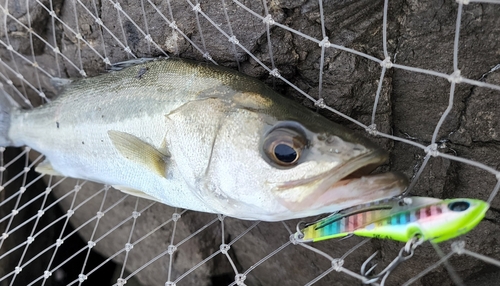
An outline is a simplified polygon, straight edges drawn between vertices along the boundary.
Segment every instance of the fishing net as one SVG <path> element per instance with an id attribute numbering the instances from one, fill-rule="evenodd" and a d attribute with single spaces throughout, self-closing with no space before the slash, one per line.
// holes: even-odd
<path id="1" fill-rule="evenodd" d="M 50 101 L 57 93 L 50 80 L 55 77 L 72 78 L 102 74 L 114 63 L 136 58 L 178 56 L 231 67 L 265 82 L 276 90 L 331 119 L 369 137 L 391 153 L 390 163 L 381 167 L 381 171 L 399 170 L 412 179 L 408 194 L 441 198 L 469 197 L 489 201 L 492 207 L 482 222 L 468 234 L 438 245 L 428 243 L 408 245 L 393 241 L 353 237 L 310 244 L 298 243 L 290 235 L 296 231 L 298 220 L 271 223 L 246 221 L 215 215 L 177 209 L 124 194 L 109 187 L 85 181 L 40 175 L 32 170 L 44 157 L 29 148 L 0 148 L 0 285 L 218 285 L 356 285 L 363 283 L 394 285 L 495 285 L 500 277 L 499 219 L 498 206 L 500 139 L 500 2 L 495 0 L 395 1 L 351 0 L 343 1 L 285 0 L 281 1 L 117 0 L 5 0 L 0 5 L 0 78 L 2 94 L 28 109 Z M 389 267 L 386 279 L 369 280 L 398 258 L 396 267 Z M 366 270 L 376 265 L 368 278 L 361 270 L 363 264 Z"/>

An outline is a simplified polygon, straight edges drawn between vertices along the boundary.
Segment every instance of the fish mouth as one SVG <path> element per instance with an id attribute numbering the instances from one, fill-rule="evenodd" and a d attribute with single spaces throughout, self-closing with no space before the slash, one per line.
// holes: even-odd
<path id="1" fill-rule="evenodd" d="M 405 175 L 399 172 L 390 172 L 375 174 L 369 174 L 379 166 L 387 161 L 389 155 L 383 150 L 376 149 L 369 152 L 351 159 L 345 163 L 329 171 L 312 178 L 305 180 L 292 182 L 288 182 L 284 188 L 288 188 L 299 185 L 306 186 L 310 184 L 313 190 L 299 201 L 281 201 L 285 206 L 292 211 L 299 211 L 304 212 L 311 211 L 311 215 L 318 214 L 318 208 L 326 212 L 331 212 L 361 204 L 392 197 L 399 195 L 405 190 L 408 185 L 408 180 Z"/>

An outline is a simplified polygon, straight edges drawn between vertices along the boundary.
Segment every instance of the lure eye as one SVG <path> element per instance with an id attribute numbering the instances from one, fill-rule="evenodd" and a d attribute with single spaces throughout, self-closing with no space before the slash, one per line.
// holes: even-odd
<path id="1" fill-rule="evenodd" d="M 307 140 L 304 134 L 294 128 L 280 127 L 272 130 L 265 138 L 263 146 L 263 150 L 267 157 L 272 163 L 285 167 L 296 165 L 301 156 L 303 151 L 307 144 Z"/>
<path id="2" fill-rule="evenodd" d="M 467 202 L 463 201 L 459 201 L 457 202 L 453 202 L 448 205 L 448 208 L 453 211 L 456 212 L 461 212 L 467 210 L 470 206 L 471 205 Z"/>

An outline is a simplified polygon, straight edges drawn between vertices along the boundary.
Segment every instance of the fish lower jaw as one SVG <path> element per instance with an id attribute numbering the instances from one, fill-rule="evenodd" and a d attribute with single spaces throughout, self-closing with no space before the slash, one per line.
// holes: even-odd
<path id="1" fill-rule="evenodd" d="M 389 172 L 380 174 L 363 176 L 356 178 L 349 176 L 349 178 L 338 181 L 324 189 L 313 193 L 299 201 L 287 201 L 280 198 L 280 203 L 288 209 L 292 214 L 289 214 L 289 218 L 297 218 L 335 212 L 347 208 L 362 204 L 393 197 L 400 195 L 406 188 L 408 184 L 408 180 L 403 174 L 396 172 Z"/>
<path id="2" fill-rule="evenodd" d="M 390 172 L 380 174 L 363 176 L 356 178 L 351 177 L 339 181 L 332 185 L 324 192 L 316 198 L 314 203 L 310 206 L 313 208 L 324 208 L 329 206 L 336 207 L 340 205 L 345 205 L 349 207 L 370 202 L 400 195 L 405 190 L 408 185 L 408 180 L 404 175 L 398 172 Z"/>

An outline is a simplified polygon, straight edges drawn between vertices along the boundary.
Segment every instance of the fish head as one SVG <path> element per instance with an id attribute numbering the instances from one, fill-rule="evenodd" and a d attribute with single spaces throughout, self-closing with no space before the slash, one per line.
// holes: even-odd
<path id="1" fill-rule="evenodd" d="M 219 203 L 215 210 L 243 219 L 257 219 L 271 221 L 298 218 L 336 211 L 357 205 L 395 196 L 403 192 L 408 182 L 404 175 L 394 172 L 372 175 L 368 174 L 376 168 L 388 160 L 388 154 L 366 139 L 312 111 L 272 92 L 264 90 L 263 94 L 245 93 L 233 96 L 233 103 L 230 111 L 224 113 L 224 117 L 217 128 L 217 135 L 212 148 L 205 179 L 206 188 L 202 199 L 207 202 L 214 201 L 213 196 L 219 197 Z"/>
<path id="2" fill-rule="evenodd" d="M 261 157 L 270 167 L 265 181 L 270 191 L 270 196 L 286 209 L 282 213 L 287 217 L 301 217 L 336 211 L 353 206 L 399 195 L 404 191 L 408 183 L 406 177 L 400 173 L 392 172 L 370 175 L 373 170 L 388 160 L 388 154 L 364 138 L 343 127 L 331 122 L 326 122 L 318 116 L 314 116 L 316 120 L 308 122 L 292 121 L 281 121 L 277 122 L 265 132 L 261 144 Z M 313 126 L 324 123 L 322 126 Z"/>

